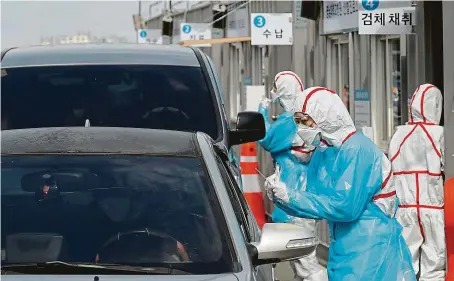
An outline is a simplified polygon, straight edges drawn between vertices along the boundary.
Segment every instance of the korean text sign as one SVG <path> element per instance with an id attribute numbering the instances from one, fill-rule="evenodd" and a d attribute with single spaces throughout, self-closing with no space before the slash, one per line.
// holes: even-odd
<path id="1" fill-rule="evenodd" d="M 323 16 L 324 14 L 323 23 L 323 34 L 330 34 L 354 30 L 358 29 L 358 7 L 361 3 L 356 0 L 351 0 L 347 1 L 345 0 L 339 1 L 323 1 Z"/>
<path id="2" fill-rule="evenodd" d="M 293 22 L 292 13 L 281 13 L 267 14 L 251 13 L 251 45 L 293 45 Z"/>
<path id="3" fill-rule="evenodd" d="M 359 10 L 358 17 L 359 34 L 364 35 L 370 34 L 385 35 L 401 35 L 414 33 L 416 19 L 415 8 L 411 6 L 411 1 L 398 1 L 394 2 L 374 0 L 362 0 Z"/>
<path id="4" fill-rule="evenodd" d="M 197 40 L 205 40 L 212 39 L 212 31 L 210 25 L 206 23 L 181 23 L 180 26 L 180 40 L 182 41 Z M 209 47 L 212 45 L 210 44 L 202 44 L 204 45 L 199 45 L 199 47 Z"/>
<path id="5" fill-rule="evenodd" d="M 365 126 L 371 126 L 371 112 L 370 97 L 370 93 L 369 89 L 355 89 L 354 94 L 354 121 L 355 125 L 357 128 L 361 128 Z"/>

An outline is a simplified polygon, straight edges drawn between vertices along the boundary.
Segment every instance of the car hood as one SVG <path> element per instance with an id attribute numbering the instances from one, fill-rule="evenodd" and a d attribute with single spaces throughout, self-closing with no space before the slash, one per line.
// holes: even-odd
<path id="1" fill-rule="evenodd" d="M 7 275 L 2 275 L 2 281 L 34 281 L 38 280 L 55 281 L 59 281 L 63 280 L 68 281 L 91 281 L 95 280 L 95 276 L 99 277 L 98 281 L 170 281 L 168 280 L 177 281 L 238 281 L 237 277 L 233 274 L 201 275 L 42 275 L 37 278 L 37 275 L 8 275 L 8 272 Z M 9 273 L 12 274 L 18 274 L 16 273 Z"/>

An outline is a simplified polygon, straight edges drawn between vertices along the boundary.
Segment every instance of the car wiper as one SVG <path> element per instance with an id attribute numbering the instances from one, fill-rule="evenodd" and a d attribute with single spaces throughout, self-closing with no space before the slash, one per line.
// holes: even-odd
<path id="1" fill-rule="evenodd" d="M 145 267 L 117 264 L 78 263 L 74 263 L 59 261 L 50 261 L 52 262 L 36 263 L 30 263 L 8 264 L 2 265 L 1 268 L 2 274 L 7 274 L 7 272 L 11 272 L 31 274 L 91 274 L 89 273 L 98 274 L 137 274 L 141 275 L 148 274 L 164 275 L 179 274 L 174 269 L 166 267 Z M 182 272 L 183 274 L 187 274 L 187 272 L 176 270 Z"/>

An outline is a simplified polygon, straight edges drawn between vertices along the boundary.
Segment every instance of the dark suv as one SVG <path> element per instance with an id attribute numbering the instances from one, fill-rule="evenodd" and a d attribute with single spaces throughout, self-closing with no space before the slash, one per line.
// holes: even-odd
<path id="1" fill-rule="evenodd" d="M 225 112 L 221 86 L 213 64 L 210 58 L 198 49 L 189 47 L 130 44 L 119 45 L 103 44 L 95 45 L 82 45 L 42 46 L 7 49 L 1 53 L 1 130 L 29 128 L 81 126 L 149 128 L 183 131 L 198 131 L 206 133 L 215 140 L 217 149 L 239 178 L 238 162 L 232 160 L 231 146 L 242 143 L 259 140 L 264 136 L 264 127 L 262 115 L 254 112 L 243 112 L 238 114 L 236 130 L 231 129 Z"/>

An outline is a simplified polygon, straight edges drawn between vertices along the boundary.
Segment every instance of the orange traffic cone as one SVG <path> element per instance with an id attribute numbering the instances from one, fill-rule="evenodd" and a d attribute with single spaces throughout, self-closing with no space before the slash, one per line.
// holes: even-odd
<path id="1" fill-rule="evenodd" d="M 265 213 L 264 202 L 262 191 L 259 182 L 258 166 L 256 144 L 252 142 L 253 143 L 247 143 L 242 145 L 240 162 L 242 178 L 243 189 L 245 197 L 253 213 L 260 228 L 262 228 L 266 221 Z"/>

